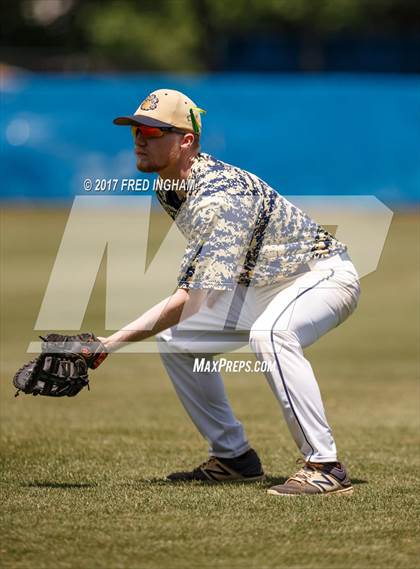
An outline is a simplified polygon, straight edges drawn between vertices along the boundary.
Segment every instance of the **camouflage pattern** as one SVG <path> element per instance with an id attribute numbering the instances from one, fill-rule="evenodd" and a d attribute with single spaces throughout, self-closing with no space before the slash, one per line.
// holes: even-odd
<path id="1" fill-rule="evenodd" d="M 218 160 L 207 154 L 200 153 L 194 161 L 188 181 L 193 181 L 184 199 L 180 199 L 174 191 L 157 190 L 157 198 L 187 239 L 187 245 L 178 277 L 178 286 L 184 288 L 207 288 L 219 290 L 233 290 L 238 282 L 247 286 L 259 286 L 268 285 L 308 270 L 308 261 L 344 252 L 347 248 L 327 231 L 258 177 L 246 171 Z"/>

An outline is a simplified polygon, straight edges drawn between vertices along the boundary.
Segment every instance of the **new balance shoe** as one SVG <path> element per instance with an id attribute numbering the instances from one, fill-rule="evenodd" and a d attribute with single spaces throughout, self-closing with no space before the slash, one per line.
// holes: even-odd
<path id="1" fill-rule="evenodd" d="M 353 492 L 353 488 L 349 479 L 344 465 L 340 463 L 330 463 L 326 464 L 305 462 L 303 467 L 293 476 L 288 479 L 284 484 L 274 486 L 266 491 L 270 494 L 280 496 L 309 495 L 321 494 L 326 495 L 351 495 Z"/>
<path id="2" fill-rule="evenodd" d="M 236 481 L 248 482 L 264 480 L 264 474 L 260 460 L 257 454 L 253 449 L 250 449 L 238 457 L 228 459 L 211 456 L 207 461 L 190 471 L 172 473 L 167 476 L 167 480 L 174 482 L 189 481 L 198 481 L 218 483 Z"/>

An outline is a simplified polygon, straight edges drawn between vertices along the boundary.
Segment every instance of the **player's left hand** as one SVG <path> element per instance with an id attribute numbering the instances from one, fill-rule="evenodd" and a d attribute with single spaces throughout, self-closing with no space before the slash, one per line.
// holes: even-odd
<path id="1" fill-rule="evenodd" d="M 48 334 L 43 340 L 42 349 L 42 353 L 55 354 L 80 354 L 86 361 L 88 367 L 95 370 L 104 360 L 108 354 L 104 345 L 93 333 L 88 332 L 75 335 L 64 335 L 53 333 Z"/>
<path id="2" fill-rule="evenodd" d="M 13 383 L 18 390 L 16 396 L 20 391 L 31 394 L 57 397 L 68 396 L 76 396 L 84 387 L 89 385 L 88 368 L 96 369 L 107 356 L 104 346 L 94 334 L 86 333 L 73 336 L 68 336 L 52 333 L 43 338 L 41 354 L 20 368 L 13 378 Z"/>

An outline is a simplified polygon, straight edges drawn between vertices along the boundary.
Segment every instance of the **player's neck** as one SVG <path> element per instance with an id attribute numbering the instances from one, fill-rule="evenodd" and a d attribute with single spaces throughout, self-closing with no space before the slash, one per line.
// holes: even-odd
<path id="1" fill-rule="evenodd" d="M 159 171 L 159 176 L 164 180 L 168 179 L 171 180 L 185 180 L 189 177 L 192 165 L 196 155 L 185 155 L 181 156 L 179 160 L 170 164 L 163 170 Z"/>

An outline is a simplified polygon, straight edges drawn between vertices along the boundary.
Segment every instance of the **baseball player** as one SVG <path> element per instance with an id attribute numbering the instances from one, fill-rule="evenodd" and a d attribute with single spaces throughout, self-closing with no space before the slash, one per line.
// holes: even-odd
<path id="1" fill-rule="evenodd" d="M 141 341 L 156 334 L 163 363 L 185 409 L 196 427 L 209 444 L 209 459 L 190 471 L 168 474 L 169 481 L 258 481 L 265 477 L 258 455 L 251 447 L 242 425 L 236 418 L 226 395 L 221 375 L 217 369 L 194 370 L 194 359 L 205 354 L 210 362 L 213 356 L 249 343 L 258 361 L 269 363 L 267 380 L 282 409 L 288 428 L 303 458 L 300 469 L 284 483 L 267 490 L 274 495 L 352 494 L 353 490 L 344 465 L 338 460 L 335 442 L 326 417 L 316 378 L 303 350 L 346 319 L 356 309 L 360 291 L 358 275 L 344 245 L 302 211 L 253 174 L 200 152 L 201 110 L 185 94 L 169 89 L 159 89 L 148 95 L 133 115 L 116 118 L 113 123 L 132 127 L 138 171 L 158 173 L 160 180 L 171 184 L 157 190 L 157 198 L 188 240 L 174 294 L 119 331 L 101 340 L 109 353 L 129 342 Z"/>

